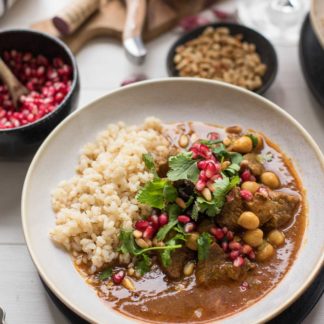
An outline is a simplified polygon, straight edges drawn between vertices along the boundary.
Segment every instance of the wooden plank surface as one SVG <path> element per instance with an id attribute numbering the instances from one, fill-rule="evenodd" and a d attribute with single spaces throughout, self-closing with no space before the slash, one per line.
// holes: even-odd
<path id="1" fill-rule="evenodd" d="M 28 167 L 29 161 L 0 162 L 0 176 L 1 180 L 0 193 L 0 304 L 6 311 L 8 315 L 8 323 L 30 323 L 34 324 L 61 323 L 67 323 L 61 314 L 47 297 L 32 263 L 25 245 L 21 228 L 20 213 L 20 196 L 25 173 Z M 133 66 L 125 57 L 123 51 L 117 43 L 105 38 L 101 38 L 93 41 L 79 53 L 77 57 L 81 78 L 81 88 L 80 106 L 94 99 L 119 86 L 120 82 L 133 73 L 145 73 L 151 78 L 166 77 L 165 59 L 168 49 L 177 36 L 173 31 L 148 44 L 149 54 L 145 63 L 142 67 Z M 312 135 L 324 151 L 324 109 L 317 104 L 308 90 L 301 73 L 296 45 L 288 47 L 277 47 L 279 62 L 279 74 L 273 86 L 265 96 L 278 104 L 295 117 Z M 20 0 L 5 17 L 0 20 L 0 28 L 19 27 L 27 27 L 34 21 L 48 17 L 58 9 L 66 4 L 68 0 L 49 1 L 45 0 Z M 308 317 L 304 323 L 324 323 L 324 298 Z"/>

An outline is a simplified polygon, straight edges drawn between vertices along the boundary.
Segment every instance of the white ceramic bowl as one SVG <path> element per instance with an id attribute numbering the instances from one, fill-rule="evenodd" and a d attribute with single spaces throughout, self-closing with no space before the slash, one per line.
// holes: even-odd
<path id="1" fill-rule="evenodd" d="M 279 107 L 267 100 L 253 93 L 231 85 L 214 81 L 177 78 L 144 82 L 116 90 L 97 100 L 71 115 L 53 131 L 38 151 L 30 167 L 24 185 L 22 199 L 22 218 L 24 233 L 31 256 L 42 278 L 59 299 L 79 315 L 91 322 L 110 323 L 133 323 L 134 319 L 126 318 L 110 308 L 99 299 L 93 289 L 87 285 L 75 269 L 68 254 L 54 245 L 47 234 L 54 225 L 54 214 L 51 208 L 50 195 L 53 188 L 63 179 L 68 179 L 73 175 L 80 149 L 88 142 L 94 140 L 97 133 L 104 129 L 108 123 L 114 123 L 121 120 L 129 124 L 142 123 L 146 116 L 156 116 L 166 122 L 190 120 L 209 122 L 226 125 L 239 124 L 246 128 L 250 127 L 264 132 L 292 158 L 306 190 L 309 204 L 308 222 L 302 244 L 297 257 L 292 267 L 277 287 L 252 306 L 237 314 L 224 319 L 221 323 L 245 323 L 262 322 L 268 320 L 288 307 L 307 287 L 318 272 L 323 263 L 324 237 L 324 224 L 323 219 L 324 201 L 322 197 L 322 191 L 324 184 L 324 163 L 323 156 L 315 142 L 299 123 Z"/>
<path id="2" fill-rule="evenodd" d="M 322 0 L 312 0 L 311 2 L 310 13 L 310 17 L 313 29 L 322 47 L 324 48 L 324 1 Z"/>

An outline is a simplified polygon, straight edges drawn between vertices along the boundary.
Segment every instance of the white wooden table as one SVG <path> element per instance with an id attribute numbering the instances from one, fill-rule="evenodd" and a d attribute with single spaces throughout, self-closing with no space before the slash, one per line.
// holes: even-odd
<path id="1" fill-rule="evenodd" d="M 20 201 L 22 186 L 29 162 L 23 161 L 14 162 L 0 162 L 0 177 L 1 181 L 0 192 L 0 304 L 7 313 L 7 320 L 9 324 L 16 323 L 66 323 L 68 322 L 47 296 L 29 256 L 24 239 L 21 227 L 20 214 Z M 167 50 L 176 37 L 172 32 L 163 36 L 148 45 L 149 53 L 145 65 L 141 67 L 133 66 L 127 61 L 119 44 L 103 38 L 95 40 L 80 52 L 77 57 L 81 78 L 81 89 L 80 106 L 81 106 L 119 86 L 120 82 L 135 72 L 144 72 L 151 78 L 166 77 L 165 61 Z M 289 47 L 277 47 L 280 68 L 276 81 L 266 95 L 271 100 L 277 103 L 297 119 L 312 135 L 324 151 L 324 108 L 319 106 L 310 93 L 303 78 L 299 62 L 297 46 Z M 19 27 L 26 27 L 33 22 L 51 15 L 58 9 L 66 4 L 69 0 L 25 0 L 17 3 L 5 17 L 0 20 L 0 28 Z M 304 323 L 324 323 L 324 298 L 320 302 L 308 317 Z"/>

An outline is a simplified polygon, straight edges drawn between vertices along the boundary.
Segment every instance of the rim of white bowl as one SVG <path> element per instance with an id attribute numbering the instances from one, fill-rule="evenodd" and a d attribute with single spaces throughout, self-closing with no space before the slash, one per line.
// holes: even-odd
<path id="1" fill-rule="evenodd" d="M 39 274 L 49 288 L 56 296 L 62 302 L 75 313 L 89 322 L 95 322 L 97 321 L 81 310 L 57 290 L 53 282 L 47 277 L 46 272 L 38 260 L 37 256 L 32 249 L 26 223 L 27 214 L 26 209 L 26 198 L 27 190 L 32 172 L 39 158 L 47 146 L 51 141 L 59 132 L 67 124 L 84 110 L 90 108 L 98 102 L 111 95 L 121 92 L 126 91 L 131 88 L 143 87 L 148 84 L 161 83 L 179 83 L 183 82 L 196 83 L 203 83 L 231 89 L 235 91 L 240 92 L 264 103 L 287 119 L 295 125 L 299 130 L 316 153 L 324 171 L 324 156 L 316 142 L 301 124 L 279 106 L 267 99 L 255 93 L 240 87 L 229 84 L 224 82 L 204 79 L 196 79 L 185 77 L 178 77 L 176 78 L 162 78 L 143 81 L 113 90 L 78 109 L 71 114 L 58 125 L 48 136 L 42 144 L 35 155 L 28 169 L 23 186 L 21 202 L 21 213 L 23 230 L 29 253 L 36 268 Z M 303 284 L 295 293 L 280 306 L 265 315 L 260 321 L 262 323 L 270 320 L 282 312 L 292 304 L 308 288 L 319 272 L 324 262 L 324 252 L 316 265 Z M 136 319 L 132 318 L 133 321 L 139 321 Z M 120 316 L 126 316 L 122 314 Z"/>

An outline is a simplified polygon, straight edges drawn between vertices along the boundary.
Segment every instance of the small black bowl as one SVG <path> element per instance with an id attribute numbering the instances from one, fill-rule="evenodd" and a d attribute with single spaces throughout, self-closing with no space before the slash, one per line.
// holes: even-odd
<path id="1" fill-rule="evenodd" d="M 216 28 L 221 27 L 227 27 L 232 35 L 241 34 L 243 35 L 243 41 L 255 44 L 256 48 L 256 51 L 260 56 L 262 63 L 267 64 L 267 69 L 265 74 L 262 78 L 263 82 L 262 86 L 254 91 L 259 94 L 264 93 L 270 86 L 273 82 L 276 76 L 278 68 L 278 62 L 276 53 L 274 48 L 270 42 L 263 36 L 254 30 L 249 28 L 242 25 L 230 23 L 214 23 L 212 24 L 208 24 L 197 28 L 180 37 L 172 46 L 169 51 L 167 57 L 167 68 L 169 76 L 177 77 L 179 76 L 174 63 L 173 60 L 175 53 L 177 47 L 187 42 L 200 36 L 207 27 L 212 27 Z"/>
<path id="2" fill-rule="evenodd" d="M 26 29 L 12 29 L 0 31 L 0 56 L 4 51 L 9 50 L 27 51 L 36 54 L 41 54 L 48 58 L 53 58 L 57 56 L 61 57 L 64 61 L 72 67 L 73 74 L 71 87 L 69 92 L 57 108 L 37 121 L 23 126 L 11 129 L 0 129 L 0 158 L 23 156 L 35 151 L 45 137 L 75 108 L 78 102 L 80 85 L 78 70 L 75 57 L 70 50 L 62 41 L 47 34 L 32 30 Z"/>

